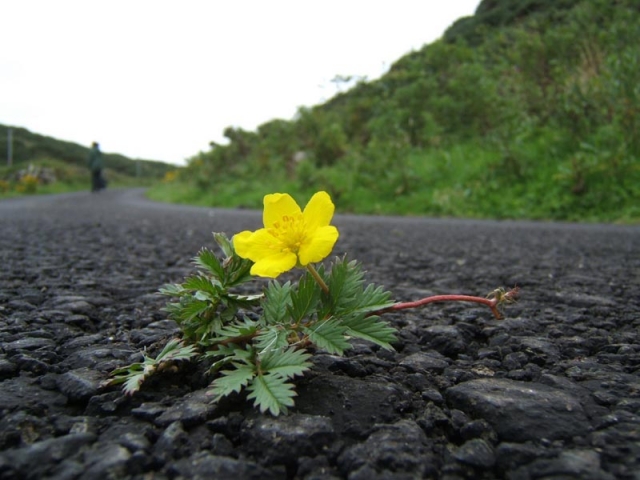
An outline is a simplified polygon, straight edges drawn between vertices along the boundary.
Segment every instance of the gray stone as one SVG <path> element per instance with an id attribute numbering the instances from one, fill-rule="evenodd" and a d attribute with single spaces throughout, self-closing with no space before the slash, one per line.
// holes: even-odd
<path id="1" fill-rule="evenodd" d="M 395 408 L 395 403 L 410 398 L 411 394 L 397 385 L 375 377 L 369 377 L 362 379 L 339 376 L 320 376 L 311 380 L 308 384 L 302 385 L 298 388 L 298 396 L 296 400 L 296 409 L 301 413 L 326 416 L 332 419 L 335 430 L 339 433 L 349 429 L 354 434 L 361 434 L 359 430 L 365 430 L 377 423 L 389 423 L 395 421 L 399 416 Z"/>
<path id="2" fill-rule="evenodd" d="M 548 339 L 536 337 L 514 337 L 531 357 L 540 357 L 547 363 L 557 362 L 560 357 L 559 349 L 552 343 Z"/>
<path id="3" fill-rule="evenodd" d="M 56 345 L 55 341 L 46 338 L 32 337 L 27 337 L 11 342 L 5 343 L 2 348 L 7 352 L 13 352 L 26 350 L 28 351 L 42 349 L 54 349 Z"/>
<path id="4" fill-rule="evenodd" d="M 9 379 L 3 381 L 0 390 L 0 412 L 12 411 L 20 409 L 36 412 L 42 411 L 53 406 L 61 406 L 66 405 L 67 400 L 65 396 L 59 393 L 41 388 L 37 385 L 27 382 L 23 379 L 18 377 Z"/>
<path id="5" fill-rule="evenodd" d="M 65 311 L 81 314 L 87 314 L 92 312 L 96 308 L 92 304 L 84 300 L 73 300 L 75 301 L 62 302 L 57 304 L 55 308 Z"/>
<path id="6" fill-rule="evenodd" d="M 10 447 L 14 447 L 28 445 L 49 438 L 53 436 L 54 430 L 52 426 L 47 424 L 45 420 L 41 418 L 22 411 L 17 411 L 0 415 L 0 451 Z"/>
<path id="7" fill-rule="evenodd" d="M 12 362 L 7 359 L 4 355 L 0 355 L 0 378 L 10 376 L 14 374 L 17 370 L 17 366 Z"/>
<path id="8" fill-rule="evenodd" d="M 467 349 L 468 340 L 463 332 L 455 326 L 451 325 L 433 325 L 425 329 L 425 337 L 429 347 L 448 357 L 454 357 L 458 354 L 463 352 Z"/>
<path id="9" fill-rule="evenodd" d="M 90 450 L 84 454 L 84 461 L 86 465 L 86 469 L 81 478 L 85 479 L 112 478 L 124 478 L 127 473 L 128 460 L 131 458 L 131 452 L 126 448 L 117 444 L 103 444 L 98 448 Z"/>
<path id="10" fill-rule="evenodd" d="M 367 478 L 370 474 L 378 472 L 375 478 L 395 478 L 395 474 L 404 474 L 403 478 L 428 478 L 435 477 L 436 466 L 430 443 L 422 429 L 414 422 L 407 420 L 403 420 L 391 425 L 379 425 L 366 441 L 347 448 L 338 458 L 338 465 L 342 473 L 351 472 L 348 478 Z"/>
<path id="11" fill-rule="evenodd" d="M 8 301 L 7 306 L 11 309 L 26 311 L 32 311 L 37 309 L 37 307 L 27 301 L 19 299 L 13 299 L 13 300 Z"/>
<path id="12" fill-rule="evenodd" d="M 70 401 L 74 402 L 79 401 L 85 401 L 98 392 L 101 383 L 106 377 L 103 373 L 87 368 L 82 368 L 70 371 L 58 376 L 57 383 L 59 390 L 68 397 Z"/>
<path id="13" fill-rule="evenodd" d="M 189 455 L 189 438 L 182 425 L 180 422 L 174 422 L 167 427 L 158 439 L 154 446 L 153 453 L 157 456 L 165 461 L 175 458 L 179 458 Z"/>
<path id="14" fill-rule="evenodd" d="M 583 409 L 578 399 L 568 393 L 542 384 L 518 382 L 503 379 L 483 378 L 462 383 L 447 390 L 445 395 L 452 406 L 464 411 L 473 417 L 485 419 L 495 430 L 500 440 L 522 442 L 529 440 L 552 439 L 564 439 L 587 433 L 589 429 L 589 424 Z"/>
<path id="15" fill-rule="evenodd" d="M 143 419 L 148 420 L 152 420 L 164 413 L 168 408 L 167 407 L 155 402 L 146 402 L 137 407 L 132 409 L 131 412 L 133 416 Z"/>
<path id="16" fill-rule="evenodd" d="M 575 449 L 562 451 L 556 458 L 546 459 L 538 459 L 529 464 L 515 470 L 513 473 L 514 478 L 532 479 L 545 478 L 559 478 L 593 480 L 614 480 L 615 476 L 601 469 L 600 456 L 595 450 L 581 450 Z"/>
<path id="17" fill-rule="evenodd" d="M 263 416 L 247 421 L 243 427 L 242 437 L 246 439 L 249 450 L 260 454 L 261 458 L 270 463 L 282 463 L 287 464 L 293 462 L 297 457 L 306 456 L 314 456 L 322 452 L 335 438 L 335 432 L 331 420 L 327 417 L 316 415 L 293 414 L 288 416 L 274 417 Z"/>
<path id="18" fill-rule="evenodd" d="M 221 480 L 238 480 L 242 479 L 253 480 L 271 480 L 277 478 L 273 474 L 254 462 L 243 460 L 239 460 L 224 456 L 212 455 L 211 453 L 204 451 L 195 454 L 188 458 L 180 460 L 171 465 L 170 469 L 171 473 L 180 476 L 180 478 L 187 478 L 193 480 L 208 480 L 212 479 Z"/>
<path id="19" fill-rule="evenodd" d="M 75 351 L 71 352 L 61 364 L 64 367 L 68 369 L 76 369 L 85 367 L 107 372 L 119 367 L 128 360 L 133 350 L 127 348 L 123 348 L 118 345 L 88 345 Z"/>
<path id="20" fill-rule="evenodd" d="M 159 426 L 165 427 L 170 424 L 179 421 L 186 427 L 203 423 L 212 415 L 215 410 L 216 406 L 213 402 L 213 397 L 205 390 L 201 390 L 189 394 L 185 396 L 178 402 L 162 412 L 160 415 L 155 418 L 154 423 Z"/>
<path id="21" fill-rule="evenodd" d="M 496 447 L 497 466 L 503 471 L 514 469 L 529 463 L 543 454 L 542 447 L 536 445 L 524 443 L 504 442 Z"/>
<path id="22" fill-rule="evenodd" d="M 496 457 L 494 449 L 484 439 L 473 439 L 466 442 L 458 448 L 453 451 L 452 454 L 455 459 L 465 464 L 480 468 L 490 468 L 496 463 Z"/>
<path id="23" fill-rule="evenodd" d="M 10 472 L 14 474 L 13 478 L 49 478 L 49 469 L 68 458 L 75 456 L 84 448 L 92 444 L 96 438 L 95 434 L 85 433 L 67 435 L 60 437 L 44 440 L 22 448 L 6 450 L 0 454 L 0 472 L 6 473 Z M 11 476 L 6 476 L 2 478 L 11 478 Z"/>
<path id="24" fill-rule="evenodd" d="M 439 373 L 443 372 L 445 368 L 449 366 L 449 363 L 440 355 L 436 356 L 428 353 L 418 352 L 419 353 L 414 353 L 404 358 L 404 359 L 398 363 L 412 372 L 429 371 Z"/>

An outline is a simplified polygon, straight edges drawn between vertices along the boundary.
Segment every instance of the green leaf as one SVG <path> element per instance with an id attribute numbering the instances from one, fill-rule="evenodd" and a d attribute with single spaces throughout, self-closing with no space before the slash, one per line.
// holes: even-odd
<path id="1" fill-rule="evenodd" d="M 219 280 L 222 280 L 224 277 L 224 270 L 219 260 L 215 254 L 210 250 L 204 247 L 193 260 L 194 264 L 208 271 L 212 274 Z"/>
<path id="2" fill-rule="evenodd" d="M 204 358 L 217 358 L 222 357 L 210 366 L 209 371 L 213 372 L 217 371 L 227 364 L 234 362 L 240 362 L 246 365 L 254 365 L 253 361 L 254 353 L 253 349 L 231 343 L 227 345 L 219 344 L 204 353 Z"/>
<path id="3" fill-rule="evenodd" d="M 284 285 L 280 285 L 277 281 L 270 282 L 265 291 L 265 298 L 263 304 L 263 317 L 267 325 L 272 324 L 283 324 L 288 315 L 288 308 L 291 304 L 291 283 L 287 281 Z"/>
<path id="4" fill-rule="evenodd" d="M 258 351 L 263 354 L 270 350 L 278 350 L 287 346 L 288 342 L 287 338 L 290 331 L 273 326 L 262 329 L 255 339 L 255 346 Z"/>
<path id="5" fill-rule="evenodd" d="M 346 328 L 337 320 L 330 319 L 325 321 L 317 322 L 311 326 L 302 328 L 302 331 L 308 336 L 310 341 L 320 348 L 325 350 L 330 353 L 341 355 L 352 346 L 345 337 Z"/>
<path id="6" fill-rule="evenodd" d="M 243 295 L 228 293 L 224 297 L 232 300 L 239 303 L 246 304 L 254 304 L 258 301 L 264 298 L 264 294 Z"/>
<path id="7" fill-rule="evenodd" d="M 179 296 L 184 292 L 184 288 L 179 284 L 164 284 L 159 290 L 160 293 L 164 295 L 175 296 Z"/>
<path id="8" fill-rule="evenodd" d="M 381 287 L 371 284 L 364 288 L 364 276 L 360 265 L 354 261 L 347 262 L 346 259 L 338 259 L 333 266 L 328 281 L 330 294 L 319 314 L 323 318 L 333 317 L 338 318 L 357 313 L 363 313 L 374 312 L 390 306 L 394 303 L 389 300 L 391 295 Z"/>
<path id="9" fill-rule="evenodd" d="M 297 323 L 310 316 L 316 313 L 322 290 L 314 278 L 308 272 L 299 279 L 298 288 L 291 291 L 291 303 L 289 310 L 293 322 Z"/>
<path id="10" fill-rule="evenodd" d="M 274 374 L 279 375 L 285 378 L 292 378 L 302 374 L 313 365 L 307 360 L 312 356 L 302 350 L 291 347 L 285 350 L 270 350 L 260 358 L 260 366 L 261 370 L 270 374 Z"/>
<path id="11" fill-rule="evenodd" d="M 219 281 L 215 279 L 207 277 L 203 275 L 194 275 L 185 279 L 185 281 L 182 286 L 185 289 L 197 291 L 202 291 L 206 292 L 211 295 L 217 296 L 220 292 L 221 285 Z"/>
<path id="12" fill-rule="evenodd" d="M 215 307 L 210 302 L 198 300 L 193 298 L 187 299 L 181 304 L 181 309 L 179 318 L 182 320 L 190 320 L 203 314 L 209 309 Z"/>
<path id="13" fill-rule="evenodd" d="M 287 413 L 288 407 L 292 407 L 294 403 L 293 397 L 297 396 L 296 395 L 293 384 L 287 382 L 286 378 L 276 374 L 268 374 L 264 375 L 257 375 L 253 379 L 248 387 L 249 394 L 247 398 L 254 400 L 254 406 L 258 407 L 262 413 L 269 411 L 272 415 L 277 416 L 281 413 Z"/>
<path id="14" fill-rule="evenodd" d="M 358 315 L 347 318 L 345 318 L 342 323 L 347 329 L 346 333 L 351 336 L 370 341 L 388 350 L 394 350 L 390 343 L 396 340 L 395 329 L 389 326 L 387 322 L 379 320 L 379 317 L 373 315 L 369 316 L 361 315 Z"/>
<path id="15" fill-rule="evenodd" d="M 224 254 L 228 258 L 234 256 L 235 252 L 232 241 L 223 233 L 218 233 L 214 232 L 213 234 L 214 240 L 218 245 Z"/>
<path id="16" fill-rule="evenodd" d="M 163 349 L 157 356 L 155 360 L 156 363 L 173 360 L 177 361 L 180 360 L 186 360 L 198 355 L 198 353 L 195 346 L 191 345 L 185 346 L 183 342 L 177 339 L 172 339 L 167 343 Z"/>
<path id="17" fill-rule="evenodd" d="M 144 364 L 140 362 L 136 362 L 127 366 L 118 368 L 113 370 L 109 375 L 116 377 L 112 380 L 109 380 L 109 384 L 112 385 L 122 383 L 126 380 L 123 378 L 118 377 L 121 375 L 139 371 L 143 371 L 143 366 Z"/>
<path id="18" fill-rule="evenodd" d="M 132 395 L 140 390 L 142 384 L 148 375 L 144 372 L 139 372 L 141 373 L 132 374 L 127 377 L 124 383 L 123 388 L 125 395 Z"/>
<path id="19" fill-rule="evenodd" d="M 103 383 L 103 386 L 118 385 L 116 384 L 124 383 L 123 389 L 125 394 L 132 395 L 140 389 L 143 382 L 150 376 L 157 371 L 160 366 L 164 363 L 170 361 L 187 360 L 199 354 L 193 345 L 185 346 L 182 341 L 172 338 L 155 358 L 144 356 L 144 362 L 137 362 L 128 366 L 114 370 L 111 374 L 114 378 Z"/>
<path id="20" fill-rule="evenodd" d="M 383 289 L 383 287 L 370 284 L 366 288 L 358 297 L 358 299 L 351 313 L 366 313 L 381 310 L 389 307 L 395 304 L 397 302 L 390 301 L 391 294 Z"/>
<path id="21" fill-rule="evenodd" d="M 241 365 L 234 362 L 233 364 L 236 368 L 232 370 L 225 370 L 221 372 L 223 376 L 219 377 L 212 382 L 212 392 L 215 396 L 215 401 L 219 401 L 223 397 L 235 392 L 240 392 L 242 388 L 246 386 L 255 375 L 255 370 L 253 366 L 249 365 Z"/>
<path id="22" fill-rule="evenodd" d="M 257 329 L 257 323 L 248 318 L 244 318 L 242 323 L 238 322 L 226 325 L 216 331 L 218 337 L 216 340 L 220 341 L 225 340 L 232 339 L 236 337 L 250 337 L 256 333 Z"/>

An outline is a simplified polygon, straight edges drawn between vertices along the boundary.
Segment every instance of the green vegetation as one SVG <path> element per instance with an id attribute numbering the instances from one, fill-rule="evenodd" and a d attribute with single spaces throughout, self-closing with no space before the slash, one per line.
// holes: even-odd
<path id="1" fill-rule="evenodd" d="M 89 148 L 74 143 L 57 140 L 53 138 L 33 133 L 23 128 L 12 127 L 12 166 L 6 166 L 5 153 L 7 149 L 7 126 L 0 125 L 0 156 L 5 160 L 0 166 L 0 198 L 24 194 L 45 193 L 59 193 L 89 189 L 90 180 L 87 162 Z M 109 187 L 121 187 L 148 186 L 166 177 L 171 178 L 176 167 L 161 162 L 144 160 L 136 161 L 121 155 L 104 153 L 105 165 L 105 176 L 109 182 Z"/>
<path id="2" fill-rule="evenodd" d="M 261 294 L 249 295 L 234 292 L 239 286 L 252 280 L 250 273 L 253 262 L 238 256 L 231 241 L 223 234 L 213 234 L 225 257 L 222 262 L 213 250 L 202 249 L 194 260 L 198 272 L 186 278 L 183 283 L 166 285 L 159 291 L 173 299 L 165 309 L 181 328 L 183 335 L 181 340 L 171 340 L 155 359 L 145 356 L 143 361 L 115 370 L 104 386 L 123 384 L 125 393 L 134 394 L 148 377 L 160 370 L 163 363 L 176 359 L 183 361 L 198 355 L 209 362 L 209 373 L 220 373 L 209 386 L 215 402 L 246 389 L 247 396 L 262 413 L 267 411 L 276 416 L 294 405 L 295 387 L 291 380 L 307 371 L 313 365 L 308 361 L 318 348 L 341 357 L 356 337 L 393 351 L 391 342 L 395 341 L 395 330 L 377 316 L 377 312 L 394 306 L 389 293 L 371 284 L 365 286 L 364 276 L 357 262 L 336 259 L 330 272 L 325 271 L 324 266 L 307 270 L 297 282 L 272 280 Z M 254 315 L 246 315 L 249 310 L 255 310 Z"/>
<path id="3" fill-rule="evenodd" d="M 295 388 L 294 378 L 304 374 L 312 365 L 310 358 L 320 350 L 340 357 L 350 350 L 355 339 L 366 341 L 390 351 L 397 338 L 395 329 L 379 316 L 385 313 L 413 309 L 440 302 L 470 302 L 488 306 L 496 318 L 502 318 L 501 307 L 513 303 L 518 296 L 518 288 L 508 291 L 498 287 L 486 297 L 462 295 L 435 295 L 414 301 L 395 303 L 382 287 L 366 283 L 359 262 L 337 257 L 326 270 L 323 263 L 317 270 L 311 262 L 303 267 L 304 271 L 296 280 L 282 283 L 276 279 L 280 274 L 259 264 L 265 261 L 264 235 L 244 239 L 245 245 L 236 250 L 238 235 L 232 241 L 224 234 L 214 233 L 214 238 L 224 256 L 223 260 L 213 251 L 203 248 L 194 259 L 197 271 L 178 284 L 166 284 L 159 292 L 172 298 L 165 310 L 181 329 L 182 337 L 170 340 L 154 359 L 143 352 L 143 360 L 114 370 L 102 387 L 122 384 L 124 393 L 132 395 L 139 391 L 145 381 L 163 370 L 177 371 L 177 362 L 196 359 L 208 365 L 208 372 L 212 377 L 209 392 L 215 402 L 228 398 L 252 400 L 255 407 L 276 416 L 294 406 Z M 299 229 L 284 227 L 270 241 L 291 243 L 317 233 L 317 229 L 312 229 L 301 237 Z M 291 208 L 289 203 L 265 208 L 265 215 L 284 223 L 291 221 Z M 262 293 L 247 295 L 245 288 L 239 288 L 253 279 L 252 274 L 272 278 L 268 284 L 262 283 Z M 315 211 L 324 209 L 325 219 L 333 210 L 333 204 L 320 202 L 314 207 Z M 240 251 L 248 253 L 252 248 L 259 258 L 257 262 L 241 256 Z M 277 262 L 280 255 L 266 252 L 267 263 Z M 317 244 L 316 249 L 326 256 L 332 252 Z"/>
<path id="4" fill-rule="evenodd" d="M 640 61 L 640 9 L 634 0 L 483 0 L 475 16 L 458 20 L 440 40 L 402 58 L 379 80 L 360 83 L 322 105 L 300 109 L 293 121 L 272 120 L 252 132 L 230 127 L 223 132 L 228 142 L 194 156 L 173 182 L 154 187 L 150 193 L 152 198 L 210 205 L 259 207 L 262 194 L 281 191 L 303 198 L 322 188 L 330 193 L 342 211 L 492 218 L 523 218 L 588 221 L 635 222 L 640 218 Z"/>

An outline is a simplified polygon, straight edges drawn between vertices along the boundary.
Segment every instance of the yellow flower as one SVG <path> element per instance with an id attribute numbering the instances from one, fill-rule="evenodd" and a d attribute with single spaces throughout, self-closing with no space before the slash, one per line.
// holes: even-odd
<path id="1" fill-rule="evenodd" d="M 339 235 L 337 228 L 330 225 L 334 210 L 334 205 L 326 192 L 322 191 L 313 195 L 303 212 L 290 195 L 278 193 L 266 195 L 264 201 L 263 223 L 265 227 L 254 232 L 244 231 L 235 235 L 233 239 L 234 248 L 240 257 L 255 261 L 250 274 L 273 278 L 297 266 L 306 266 L 312 263 L 321 261 L 329 255 Z"/>

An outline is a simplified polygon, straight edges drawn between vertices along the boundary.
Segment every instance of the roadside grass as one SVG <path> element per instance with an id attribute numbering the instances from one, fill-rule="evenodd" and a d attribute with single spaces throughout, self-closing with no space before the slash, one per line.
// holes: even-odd
<path id="1" fill-rule="evenodd" d="M 147 192 L 149 198 L 159 201 L 207 206 L 261 208 L 263 196 L 268 193 L 287 192 L 304 203 L 315 191 L 322 190 L 329 192 L 340 211 L 348 213 L 496 219 L 522 219 L 636 224 L 640 222 L 640 169 L 638 162 L 630 161 L 611 169 L 609 158 L 585 153 L 577 154 L 551 133 L 522 141 L 504 150 L 494 143 L 471 141 L 440 148 L 401 152 L 384 164 L 377 158 L 368 159 L 361 155 L 342 158 L 340 163 L 320 168 L 306 162 L 300 165 L 293 180 L 280 173 L 254 174 L 248 169 L 234 177 L 226 176 L 215 181 L 183 175 L 173 181 L 153 185 Z"/>
<path id="2" fill-rule="evenodd" d="M 293 182 L 282 182 L 268 178 L 260 179 L 243 177 L 232 181 L 227 179 L 216 183 L 210 187 L 199 186 L 195 182 L 183 179 L 167 182 L 156 183 L 149 188 L 146 193 L 147 198 L 159 202 L 206 206 L 250 208 L 261 209 L 264 195 L 276 192 L 286 192 L 295 197 L 300 193 Z"/>
<path id="3" fill-rule="evenodd" d="M 339 212 L 348 213 L 496 219 L 520 219 L 640 224 L 640 163 L 633 159 L 612 163 L 606 152 L 573 151 L 552 135 L 544 135 L 513 145 L 507 150 L 488 142 L 469 141 L 447 147 L 391 153 L 389 159 L 381 159 L 382 154 L 375 151 L 369 159 L 362 154 L 347 156 L 335 165 L 320 167 L 307 163 L 300 164 L 293 178 L 275 170 L 256 173 L 247 168 L 235 176 L 227 175 L 213 181 L 186 167 L 179 175 L 161 181 L 131 177 L 106 169 L 109 188 L 132 187 L 148 187 L 147 197 L 156 201 L 204 206 L 261 209 L 264 194 L 285 191 L 304 204 L 317 190 L 329 191 Z M 37 183 L 26 188 L 14 180 L 17 172 L 26 166 L 0 167 L 0 199 L 30 194 L 49 194 L 89 190 L 90 181 L 87 169 L 56 160 L 44 159 L 31 162 L 32 169 L 50 169 L 57 180 L 49 184 Z"/>
<path id="4" fill-rule="evenodd" d="M 54 159 L 36 159 L 27 165 L 21 164 L 9 166 L 0 166 L 0 199 L 36 194 L 49 194 L 66 193 L 86 190 L 90 190 L 90 174 L 88 169 Z M 139 187 L 147 187 L 153 184 L 153 180 L 145 179 L 139 179 L 125 175 L 110 169 L 106 168 L 104 174 L 110 188 Z M 41 177 L 37 182 L 33 177 L 21 181 L 17 179 L 18 173 L 26 169 L 31 173 L 31 177 L 37 176 L 39 172 L 44 172 L 44 177 L 53 174 L 54 181 L 50 183 L 44 183 Z"/>

